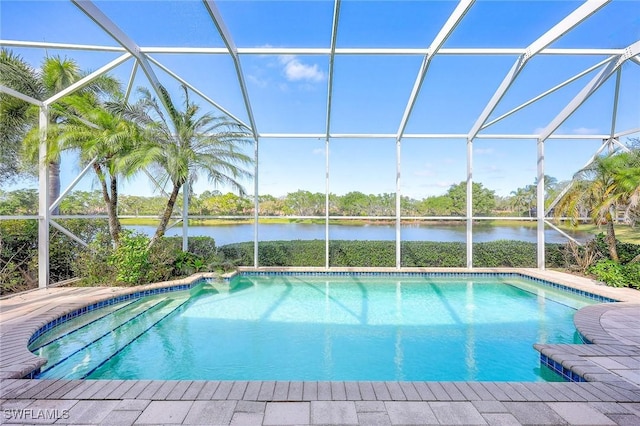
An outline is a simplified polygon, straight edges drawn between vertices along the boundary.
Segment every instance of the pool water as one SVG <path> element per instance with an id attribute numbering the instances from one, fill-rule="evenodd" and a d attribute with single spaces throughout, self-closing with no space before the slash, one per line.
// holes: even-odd
<path id="1" fill-rule="evenodd" d="M 49 360 L 40 373 L 41 378 L 238 380 L 372 381 L 536 381 L 561 379 L 539 363 L 539 354 L 531 347 L 535 343 L 580 343 L 572 320 L 576 309 L 594 302 L 580 296 L 536 284 L 532 280 L 508 276 L 463 278 L 331 276 L 281 275 L 277 276 L 238 276 L 229 283 L 203 283 L 190 291 L 162 294 L 104 308 L 73 320 L 41 336 L 29 346 L 33 352 Z"/>

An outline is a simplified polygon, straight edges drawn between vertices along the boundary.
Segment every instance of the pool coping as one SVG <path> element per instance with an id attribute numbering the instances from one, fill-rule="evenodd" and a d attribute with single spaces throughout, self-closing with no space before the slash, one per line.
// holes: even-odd
<path id="1" fill-rule="evenodd" d="M 592 345 L 534 345 L 541 355 L 558 367 L 574 373 L 585 379 L 584 383 L 452 382 L 245 382 L 149 381 L 38 380 L 20 379 L 46 362 L 27 350 L 28 342 L 35 332 L 55 319 L 86 306 L 125 295 L 171 287 L 188 286 L 204 278 L 214 278 L 215 274 L 197 274 L 186 279 L 132 288 L 105 287 L 93 288 L 52 288 L 0 300 L 0 332 L 0 371 L 1 387 L 0 400 L 74 398 L 86 400 L 101 399 L 166 399 L 184 389 L 179 400 L 211 399 L 261 401 L 347 401 L 358 400 L 407 401 L 519 401 L 582 402 L 587 401 L 640 403 L 640 326 L 640 291 L 607 287 L 588 279 L 558 272 L 532 269 L 494 268 L 473 269 L 415 268 L 398 270 L 393 268 L 331 268 L 330 272 L 435 273 L 516 273 L 536 279 L 546 280 L 621 301 L 589 306 L 578 311 L 574 320 L 578 330 Z M 276 272 L 327 272 L 319 268 L 242 268 L 241 271 Z M 210 395 L 200 394 L 205 389 L 214 388 Z M 200 388 L 199 393 L 194 394 L 193 386 Z M 161 389 L 174 389 L 165 395 Z M 306 397 L 304 390 L 311 389 Z M 90 387 L 97 392 L 87 392 Z"/>

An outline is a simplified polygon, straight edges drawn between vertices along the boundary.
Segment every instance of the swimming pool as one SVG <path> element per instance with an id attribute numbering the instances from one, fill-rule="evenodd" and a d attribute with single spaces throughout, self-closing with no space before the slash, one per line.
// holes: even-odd
<path id="1" fill-rule="evenodd" d="M 354 380 L 381 381 L 437 380 L 522 381 L 561 380 L 554 373 L 539 364 L 539 354 L 531 347 L 535 343 L 581 343 L 572 321 L 576 309 L 596 302 L 585 297 L 544 285 L 515 274 L 481 276 L 470 274 L 450 277 L 421 274 L 391 276 L 290 274 L 274 275 L 243 274 L 226 283 L 203 282 L 190 290 L 156 295 L 123 302 L 92 311 L 44 333 L 29 345 L 31 351 L 49 360 L 40 373 L 39 378 L 261 380 L 349 381 Z"/>

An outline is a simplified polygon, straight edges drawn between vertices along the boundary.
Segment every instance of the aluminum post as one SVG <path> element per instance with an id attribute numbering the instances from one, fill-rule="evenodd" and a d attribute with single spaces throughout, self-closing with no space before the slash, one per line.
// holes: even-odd
<path id="1" fill-rule="evenodd" d="M 48 107 L 42 105 L 39 110 L 39 127 L 40 133 L 39 156 L 39 209 L 38 232 L 38 278 L 39 288 L 46 288 L 49 284 L 50 277 L 49 262 L 49 250 L 50 244 L 49 235 L 51 214 L 49 208 L 49 202 L 50 198 L 49 189 L 49 169 L 47 157 L 47 138 L 48 116 Z"/>

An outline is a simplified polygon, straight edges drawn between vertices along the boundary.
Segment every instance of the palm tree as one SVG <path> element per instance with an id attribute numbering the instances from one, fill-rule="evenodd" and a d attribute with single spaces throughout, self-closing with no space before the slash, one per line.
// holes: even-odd
<path id="1" fill-rule="evenodd" d="M 184 93 L 183 110 L 178 110 L 165 88 L 161 86 L 161 95 L 167 108 L 169 119 L 165 118 L 157 99 L 146 89 L 138 89 L 141 97 L 138 103 L 121 110 L 123 114 L 146 129 L 145 143 L 138 145 L 131 156 L 127 158 L 125 167 L 129 170 L 138 170 L 142 167 L 153 165 L 158 169 L 158 181 L 162 184 L 171 183 L 171 189 L 164 211 L 156 231 L 150 242 L 150 246 L 163 236 L 182 187 L 203 172 L 211 183 L 228 185 L 242 195 L 246 193 L 240 182 L 241 178 L 251 177 L 251 173 L 242 167 L 252 163 L 252 159 L 240 151 L 240 147 L 250 143 L 246 127 L 222 117 L 216 117 L 209 113 L 200 114 L 200 107 L 190 101 L 186 87 L 182 86 Z"/>
<path id="2" fill-rule="evenodd" d="M 19 56 L 3 48 L 0 59 L 0 82 L 9 87 L 35 99 L 43 101 L 68 87 L 83 77 L 86 73 L 80 71 L 78 65 L 74 60 L 57 56 L 45 57 L 40 69 L 34 69 Z M 4 117 L 5 108 L 12 111 L 12 125 L 7 128 L 8 133 L 3 132 L 2 145 L 5 141 L 17 143 L 24 140 L 26 156 L 34 163 L 38 157 L 39 139 L 39 132 L 38 115 L 35 107 L 13 97 L 3 96 L 1 109 Z M 65 109 L 62 103 L 58 102 L 50 106 L 48 115 L 47 154 L 47 159 L 49 167 L 49 192 L 52 202 L 58 198 L 60 193 L 60 149 L 57 138 L 62 131 L 62 127 L 68 121 L 69 111 Z M 104 76 L 97 79 L 91 84 L 84 88 L 81 92 L 110 93 L 120 84 L 115 79 Z"/>
<path id="3" fill-rule="evenodd" d="M 81 160 L 85 163 L 95 159 L 92 167 L 100 184 L 102 197 L 108 214 L 109 230 L 114 246 L 118 246 L 121 229 L 121 225 L 117 214 L 118 198 L 118 179 L 122 172 L 118 166 L 133 151 L 135 144 L 140 143 L 143 132 L 135 123 L 125 120 L 122 115 L 108 110 L 106 106 L 124 102 L 121 94 L 109 103 L 104 103 L 93 93 L 87 92 L 82 94 L 69 96 L 61 101 L 68 110 L 73 112 L 59 137 L 60 147 L 64 149 L 79 149 Z M 130 175 L 136 170 L 129 170 Z"/>
<path id="4" fill-rule="evenodd" d="M 573 178 L 577 180 L 573 186 L 557 204 L 555 210 L 556 218 L 566 214 L 574 221 L 581 216 L 581 211 L 587 211 L 596 224 L 606 223 L 606 239 L 610 258 L 617 262 L 618 258 L 614 225 L 616 208 L 624 207 L 627 213 L 637 206 L 640 199 L 640 150 L 632 150 L 631 152 L 615 153 L 608 156 L 599 157 L 591 164 L 577 173 Z"/>
<path id="5" fill-rule="evenodd" d="M 22 141 L 32 124 L 34 117 L 29 115 L 30 103 L 0 92 L 0 180 L 5 182 L 18 176 L 22 173 L 22 164 L 20 156 Z M 20 57 L 9 50 L 2 48 L 0 52 L 0 84 L 37 99 L 43 98 L 44 90 L 36 70 Z"/>

